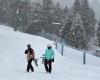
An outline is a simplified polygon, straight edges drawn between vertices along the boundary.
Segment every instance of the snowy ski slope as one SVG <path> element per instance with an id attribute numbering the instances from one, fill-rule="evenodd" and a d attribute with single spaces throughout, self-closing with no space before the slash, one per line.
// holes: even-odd
<path id="1" fill-rule="evenodd" d="M 53 63 L 53 72 L 51 74 L 47 74 L 45 71 L 43 64 L 41 64 L 41 60 L 40 57 L 44 52 L 48 43 L 51 43 L 52 45 L 52 41 L 46 39 L 41 37 L 27 34 L 19 32 L 14 32 L 13 29 L 9 28 L 5 26 L 1 25 L 0 28 L 0 80 L 100 80 L 100 66 L 90 66 L 92 65 L 85 66 L 81 64 L 77 63 L 72 59 L 71 58 L 63 57 L 55 50 L 55 63 Z M 39 62 L 38 60 L 39 67 L 38 68 L 33 64 L 35 71 L 33 74 L 32 72 L 28 73 L 26 71 L 26 66 L 27 62 L 26 59 L 26 55 L 24 53 L 25 48 L 26 50 L 26 45 L 30 43 L 31 45 L 32 43 L 32 49 L 33 47 L 36 53 L 36 58 L 39 58 Z M 66 50 L 66 53 L 70 51 L 71 53 L 71 48 L 68 48 L 68 50 Z M 96 57 L 92 57 L 93 59 Z M 77 53 L 80 54 L 80 53 L 81 52 Z"/>

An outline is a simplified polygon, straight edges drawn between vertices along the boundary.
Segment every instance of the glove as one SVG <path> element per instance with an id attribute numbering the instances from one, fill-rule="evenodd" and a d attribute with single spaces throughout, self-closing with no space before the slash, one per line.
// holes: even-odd
<path id="1" fill-rule="evenodd" d="M 54 58 L 53 59 L 52 57 L 51 62 L 54 62 Z"/>

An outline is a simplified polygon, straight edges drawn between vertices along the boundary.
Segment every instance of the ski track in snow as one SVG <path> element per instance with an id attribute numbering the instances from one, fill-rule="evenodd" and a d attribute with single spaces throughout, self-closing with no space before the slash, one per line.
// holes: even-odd
<path id="1" fill-rule="evenodd" d="M 99 66 L 92 66 L 88 65 L 84 66 L 85 65 L 79 64 L 74 62 L 73 59 L 70 59 L 66 57 L 62 56 L 55 50 L 55 63 L 53 63 L 53 72 L 51 74 L 47 74 L 45 71 L 43 64 L 41 64 L 41 60 L 40 58 L 45 51 L 47 44 L 50 43 L 52 44 L 52 41 L 48 40 L 38 36 L 30 35 L 23 33 L 18 32 L 14 32 L 13 29 L 11 29 L 2 25 L 0 27 L 0 60 L 0 80 L 100 80 L 100 70 Z M 25 56 L 24 51 L 26 48 L 26 44 L 28 44 L 28 43 L 32 44 L 32 49 L 33 47 L 36 53 L 36 58 L 39 58 L 38 65 L 39 63 L 39 67 L 36 67 L 33 62 L 33 64 L 35 71 L 34 73 L 31 72 L 27 73 L 26 70 L 26 65 L 27 63 L 26 58 L 26 54 Z M 55 47 L 54 45 L 53 48 Z"/>

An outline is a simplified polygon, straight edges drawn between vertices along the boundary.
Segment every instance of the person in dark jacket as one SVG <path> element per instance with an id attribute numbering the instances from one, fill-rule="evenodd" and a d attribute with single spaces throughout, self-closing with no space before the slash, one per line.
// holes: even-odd
<path id="1" fill-rule="evenodd" d="M 52 47 L 53 46 L 49 44 L 48 46 L 47 44 L 47 49 L 46 49 L 44 57 L 45 59 L 44 63 L 45 69 L 47 73 L 51 73 L 52 71 L 52 62 L 54 62 L 54 51 Z"/>
<path id="2" fill-rule="evenodd" d="M 33 61 L 35 57 L 35 53 L 33 49 L 32 49 L 30 44 L 27 45 L 27 50 L 25 50 L 25 54 L 27 54 L 27 60 L 28 64 L 27 65 L 27 72 L 29 72 L 30 68 L 33 73 L 34 71 L 34 69 L 32 65 L 32 59 Z"/>

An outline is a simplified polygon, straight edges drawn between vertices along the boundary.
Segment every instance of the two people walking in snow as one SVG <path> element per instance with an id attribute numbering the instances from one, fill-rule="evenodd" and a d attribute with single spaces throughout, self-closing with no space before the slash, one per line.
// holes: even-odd
<path id="1" fill-rule="evenodd" d="M 43 57 L 41 58 L 43 58 L 43 62 L 45 69 L 47 73 L 51 73 L 52 71 L 52 62 L 54 62 L 54 51 L 51 44 L 49 44 L 48 43 L 47 48 Z M 28 45 L 27 46 L 27 50 L 25 50 L 25 54 L 27 54 L 27 63 L 28 61 L 27 68 L 27 72 L 29 72 L 30 68 L 33 73 L 34 71 L 34 69 L 32 65 L 32 61 L 36 60 L 35 59 L 35 53 L 33 49 L 32 49 L 30 44 Z"/>

